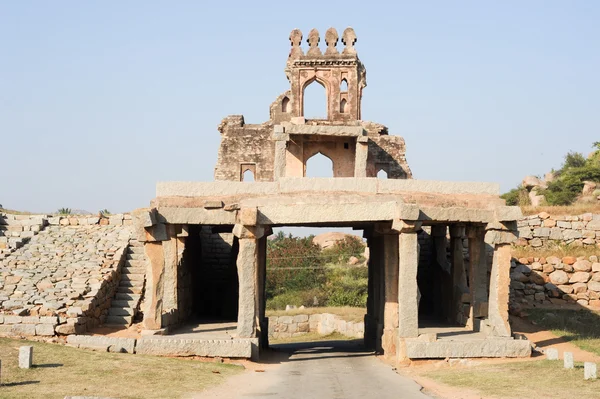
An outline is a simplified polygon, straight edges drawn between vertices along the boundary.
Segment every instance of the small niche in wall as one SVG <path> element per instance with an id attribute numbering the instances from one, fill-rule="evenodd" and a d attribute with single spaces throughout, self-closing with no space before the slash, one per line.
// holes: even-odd
<path id="1" fill-rule="evenodd" d="M 345 113 L 346 111 L 347 102 L 346 99 L 342 99 L 340 103 L 340 113 Z"/>
<path id="2" fill-rule="evenodd" d="M 285 113 L 289 113 L 290 111 L 290 101 L 288 97 L 286 96 L 285 96 L 282 101 L 282 112 Z"/>
<path id="3" fill-rule="evenodd" d="M 380 179 L 387 179 L 388 177 L 388 173 L 384 169 L 380 169 L 377 174 L 377 178 Z"/>

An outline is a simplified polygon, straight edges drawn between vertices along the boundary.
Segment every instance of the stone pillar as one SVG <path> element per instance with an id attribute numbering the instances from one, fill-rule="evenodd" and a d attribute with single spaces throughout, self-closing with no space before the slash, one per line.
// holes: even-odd
<path id="1" fill-rule="evenodd" d="M 383 237 L 374 231 L 369 231 L 367 234 L 368 238 L 369 256 L 368 264 L 369 272 L 368 288 L 367 309 L 367 314 L 365 317 L 365 342 L 368 347 L 378 351 L 382 351 L 382 345 L 381 341 L 383 332 L 384 302 L 384 292 L 383 281 L 384 277 L 383 270 Z"/>
<path id="2" fill-rule="evenodd" d="M 162 325 L 163 293 L 163 278 L 165 265 L 164 262 L 164 254 L 161 242 L 146 242 L 144 246 L 145 251 L 148 261 L 146 275 L 145 304 L 143 324 L 145 330 L 156 330 L 161 329 Z"/>
<path id="3" fill-rule="evenodd" d="M 162 242 L 164 262 L 163 287 L 161 324 L 163 328 L 172 325 L 177 324 L 176 313 L 178 303 L 177 280 L 178 259 L 177 238 L 177 230 L 181 227 L 174 225 L 167 225 L 167 234 L 170 239 Z"/>
<path id="4" fill-rule="evenodd" d="M 258 318 L 257 323 L 258 331 L 258 335 L 260 339 L 260 345 L 263 349 L 268 347 L 268 318 L 265 317 L 266 309 L 266 271 L 267 249 L 267 236 L 273 233 L 269 228 L 258 241 L 258 264 L 256 276 L 257 295 L 256 296 L 257 301 L 256 304 L 258 311 Z"/>
<path id="5" fill-rule="evenodd" d="M 499 244 L 495 246 L 490 279 L 489 306 L 488 312 L 489 314 L 489 324 L 492 329 L 492 334 L 496 336 L 511 337 L 511 332 L 508 315 L 510 277 L 511 253 L 511 248 L 509 244 Z"/>
<path id="6" fill-rule="evenodd" d="M 451 264 L 452 286 L 452 305 L 451 312 L 448 316 L 451 323 L 457 322 L 463 326 L 469 314 L 463 314 L 463 295 L 468 293 L 464 263 L 463 245 L 462 241 L 465 231 L 464 225 L 450 225 L 451 246 Z"/>
<path id="7" fill-rule="evenodd" d="M 469 256 L 470 262 L 469 283 L 471 310 L 468 325 L 472 326 L 474 331 L 480 331 L 480 327 L 481 320 L 486 318 L 488 314 L 487 271 L 488 272 L 486 249 L 486 245 L 484 240 L 485 234 L 485 228 L 482 226 L 468 226 L 466 232 L 469 242 Z"/>
<path id="8" fill-rule="evenodd" d="M 397 232 L 396 234 L 387 234 L 383 236 L 384 250 L 383 268 L 384 270 L 384 308 L 383 325 L 382 348 L 386 357 L 396 356 L 398 335 L 398 298 L 399 253 L 398 250 L 399 240 Z"/>
<path id="9" fill-rule="evenodd" d="M 355 166 L 354 177 L 366 177 L 367 164 L 368 148 L 368 142 L 365 136 L 357 137 L 355 157 Z"/>
<path id="10" fill-rule="evenodd" d="M 420 222 L 399 220 L 401 221 L 394 221 L 394 229 L 400 232 L 399 239 L 399 264 L 398 287 L 398 315 L 399 319 L 398 332 L 399 338 L 418 337 L 418 297 L 417 274 L 419 256 L 418 255 L 418 245 L 417 232 L 420 227 Z"/>
<path id="11" fill-rule="evenodd" d="M 233 233 L 238 238 L 239 248 L 237 263 L 239 286 L 239 297 L 237 331 L 237 336 L 241 338 L 252 338 L 257 336 L 259 328 L 259 303 L 257 281 L 259 266 L 259 240 L 263 235 L 264 231 L 261 227 L 251 226 L 246 226 L 239 224 L 234 226 Z"/>
<path id="12" fill-rule="evenodd" d="M 275 133 L 275 160 L 273 166 L 273 177 L 277 180 L 285 176 L 285 169 L 286 161 L 285 161 L 287 149 L 287 143 L 289 139 L 289 135 L 285 134 Z M 275 126 L 276 131 L 278 127 L 283 128 L 283 126 Z"/>

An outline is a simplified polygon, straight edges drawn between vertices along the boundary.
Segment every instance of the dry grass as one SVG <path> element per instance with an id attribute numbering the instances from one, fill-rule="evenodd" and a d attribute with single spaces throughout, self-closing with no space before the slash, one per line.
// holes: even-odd
<path id="1" fill-rule="evenodd" d="M 584 256 L 588 257 L 595 255 L 600 255 L 600 248 L 594 245 L 584 246 L 578 246 L 555 243 L 550 241 L 542 247 L 536 248 L 530 246 L 524 247 L 515 246 L 512 250 L 512 256 L 516 258 L 526 258 L 530 257 L 539 258 L 543 257 L 556 256 L 560 258 L 567 256 L 575 256 L 573 257 Z"/>
<path id="2" fill-rule="evenodd" d="M 364 321 L 364 316 L 366 313 L 366 308 L 350 307 L 310 307 L 312 308 L 298 309 L 294 309 L 289 311 L 281 310 L 267 310 L 266 315 L 269 316 L 293 316 L 303 314 L 310 315 L 315 314 L 330 313 L 341 317 L 343 320 L 351 322 L 359 322 Z"/>
<path id="3" fill-rule="evenodd" d="M 342 341 L 359 340 L 359 339 L 343 335 L 337 332 L 325 335 L 321 335 L 314 332 L 304 334 L 293 337 L 281 338 L 269 338 L 269 344 L 272 345 L 281 344 L 296 343 L 309 342 L 332 341 Z"/>
<path id="4" fill-rule="evenodd" d="M 3 338 L 0 341 L 0 357 L 2 361 L 2 384 L 0 391 L 0 398 L 62 398 L 69 396 L 90 396 L 128 398 L 177 398 L 192 393 L 200 392 L 208 387 L 221 383 L 229 376 L 241 371 L 241 367 L 229 364 L 207 363 L 189 359 L 165 358 L 140 355 L 103 353 L 57 345 Z M 33 357 L 34 369 L 18 369 L 18 346 L 29 345 L 34 346 Z"/>
<path id="5" fill-rule="evenodd" d="M 583 309 L 532 309 L 528 310 L 528 318 L 539 326 L 544 329 L 551 330 L 553 334 L 563 338 L 584 350 L 590 352 L 600 355 L 600 312 L 593 311 L 581 308 Z"/>
<path id="6" fill-rule="evenodd" d="M 600 380 L 587 381 L 583 380 L 583 364 L 576 362 L 575 369 L 569 370 L 564 369 L 561 361 L 538 360 L 540 361 L 522 361 L 490 365 L 481 364 L 476 366 L 447 368 L 423 373 L 424 376 L 447 385 L 478 391 L 485 398 L 536 398 L 559 399 L 565 398 L 596 399 L 600 396 Z"/>
<path id="7" fill-rule="evenodd" d="M 34 215 L 35 213 L 33 213 L 25 211 L 19 211 L 2 208 L 0 208 L 0 212 L 15 215 Z M 38 214 L 40 214 L 41 213 L 36 213 Z"/>
<path id="8" fill-rule="evenodd" d="M 588 204 L 582 203 L 565 206 L 540 206 L 536 207 L 530 206 L 522 206 L 521 208 L 524 215 L 532 215 L 537 214 L 542 212 L 546 212 L 552 216 L 568 215 L 577 216 L 586 213 L 600 213 L 600 204 L 594 203 Z"/>

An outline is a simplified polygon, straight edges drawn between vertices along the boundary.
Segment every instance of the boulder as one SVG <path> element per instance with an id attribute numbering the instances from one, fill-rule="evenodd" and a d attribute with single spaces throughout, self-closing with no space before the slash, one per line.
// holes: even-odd
<path id="1" fill-rule="evenodd" d="M 328 233 L 319 234 L 313 238 L 313 244 L 318 245 L 323 249 L 329 248 L 335 245 L 338 241 L 342 241 L 347 237 L 351 237 L 360 238 L 354 235 L 338 232 L 326 232 Z"/>
<path id="2" fill-rule="evenodd" d="M 590 273 L 584 272 L 576 272 L 572 274 L 570 280 L 569 278 L 569 283 L 585 283 L 589 281 L 590 277 Z"/>
<path id="3" fill-rule="evenodd" d="M 529 190 L 530 190 L 535 187 L 539 187 L 542 185 L 542 181 L 537 177 L 532 175 L 529 175 L 524 178 L 522 182 L 522 186 Z"/>
<path id="4" fill-rule="evenodd" d="M 558 285 L 566 284 L 569 280 L 567 273 L 561 270 L 556 270 L 550 274 L 550 280 L 553 284 Z"/>

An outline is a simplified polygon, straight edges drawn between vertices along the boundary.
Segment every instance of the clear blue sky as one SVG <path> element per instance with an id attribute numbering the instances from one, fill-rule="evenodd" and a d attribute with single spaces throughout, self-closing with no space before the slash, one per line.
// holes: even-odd
<path id="1" fill-rule="evenodd" d="M 147 205 L 154 196 L 155 182 L 173 180 L 212 181 L 220 135 L 216 129 L 223 116 L 242 113 L 248 123 L 267 121 L 269 104 L 289 86 L 283 72 L 289 48 L 288 36 L 293 27 L 303 30 L 305 38 L 312 27 L 324 33 L 331 25 L 341 31 L 351 25 L 359 36 L 355 47 L 367 69 L 368 83 L 363 99 L 363 118 L 388 125 L 390 133 L 405 137 L 408 161 L 416 178 L 470 181 L 497 181 L 507 191 L 528 174 L 542 174 L 559 164 L 567 150 L 589 153 L 593 141 L 600 140 L 600 1 L 441 1 L 331 2 L 191 1 L 63 2 L 4 1 L 0 3 L 0 204 L 13 209 L 47 212 L 66 207 L 95 211 L 105 208 L 118 213 Z"/>

